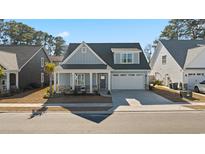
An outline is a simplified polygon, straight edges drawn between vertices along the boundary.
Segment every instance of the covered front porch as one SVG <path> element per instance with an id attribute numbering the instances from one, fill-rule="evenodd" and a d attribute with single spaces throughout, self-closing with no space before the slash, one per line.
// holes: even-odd
<path id="1" fill-rule="evenodd" d="M 75 70 L 77 69 L 73 70 L 65 69 L 63 70 L 54 72 L 54 91 L 58 93 L 96 93 L 102 91 L 106 91 L 110 90 L 110 84 L 111 86 L 110 79 L 110 71 L 104 70 Z"/>
<path id="2" fill-rule="evenodd" d="M 15 90 L 19 88 L 19 75 L 17 71 L 9 71 L 5 70 L 5 74 L 0 80 L 0 92 L 2 93 L 6 93 L 11 91 L 9 90 L 14 90 L 15 88 Z"/>

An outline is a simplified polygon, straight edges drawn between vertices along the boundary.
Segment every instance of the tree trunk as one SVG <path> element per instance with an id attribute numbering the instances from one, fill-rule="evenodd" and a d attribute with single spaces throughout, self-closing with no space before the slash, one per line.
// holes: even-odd
<path id="1" fill-rule="evenodd" d="M 50 87 L 49 93 L 50 91 L 50 96 L 52 96 L 52 73 L 49 74 L 50 79 L 49 83 Z"/>

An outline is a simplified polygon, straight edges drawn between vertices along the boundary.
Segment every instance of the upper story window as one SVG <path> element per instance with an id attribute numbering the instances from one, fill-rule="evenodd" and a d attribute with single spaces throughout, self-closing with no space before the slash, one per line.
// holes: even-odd
<path id="1" fill-rule="evenodd" d="M 167 61 L 167 56 L 165 55 L 163 56 L 162 57 L 162 64 L 165 65 Z"/>
<path id="2" fill-rule="evenodd" d="M 41 66 L 43 69 L 44 65 L 44 57 L 41 57 Z"/>
<path id="3" fill-rule="evenodd" d="M 122 53 L 121 56 L 121 63 L 124 64 L 132 64 L 133 62 L 133 54 L 131 53 Z"/>

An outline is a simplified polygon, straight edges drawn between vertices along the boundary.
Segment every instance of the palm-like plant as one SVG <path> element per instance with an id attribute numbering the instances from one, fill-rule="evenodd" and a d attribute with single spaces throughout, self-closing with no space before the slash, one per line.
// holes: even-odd
<path id="1" fill-rule="evenodd" d="M 2 78 L 5 74 L 4 70 L 0 65 L 0 78 Z"/>
<path id="2" fill-rule="evenodd" d="M 50 90 L 49 91 L 51 97 L 52 94 L 52 76 L 55 68 L 55 64 L 53 63 L 46 63 L 45 66 L 45 70 L 49 75 L 50 81 L 49 82 Z"/>

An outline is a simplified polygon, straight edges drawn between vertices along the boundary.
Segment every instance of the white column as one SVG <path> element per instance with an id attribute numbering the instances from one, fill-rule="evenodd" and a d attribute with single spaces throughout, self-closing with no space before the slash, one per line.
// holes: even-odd
<path id="1" fill-rule="evenodd" d="M 60 77 L 60 73 L 59 72 L 57 73 L 58 77 L 57 90 L 59 93 L 59 89 Z"/>
<path id="2" fill-rule="evenodd" d="M 19 80 L 18 71 L 16 74 L 16 88 L 19 88 Z"/>
<path id="3" fill-rule="evenodd" d="M 72 90 L 76 89 L 75 88 L 75 73 L 72 73 Z"/>
<path id="4" fill-rule="evenodd" d="M 7 90 L 10 90 L 10 73 L 9 72 L 5 73 L 7 74 L 7 83 L 6 81 L 7 85 L 6 83 Z"/>
<path id="5" fill-rule="evenodd" d="M 56 92 L 56 72 L 54 72 L 53 76 L 54 74 L 54 92 Z"/>
<path id="6" fill-rule="evenodd" d="M 92 78 L 92 73 L 90 73 L 90 93 L 94 92 L 93 91 Z"/>
<path id="7" fill-rule="evenodd" d="M 110 92 L 111 88 L 111 74 L 112 73 L 108 72 L 108 89 Z"/>

